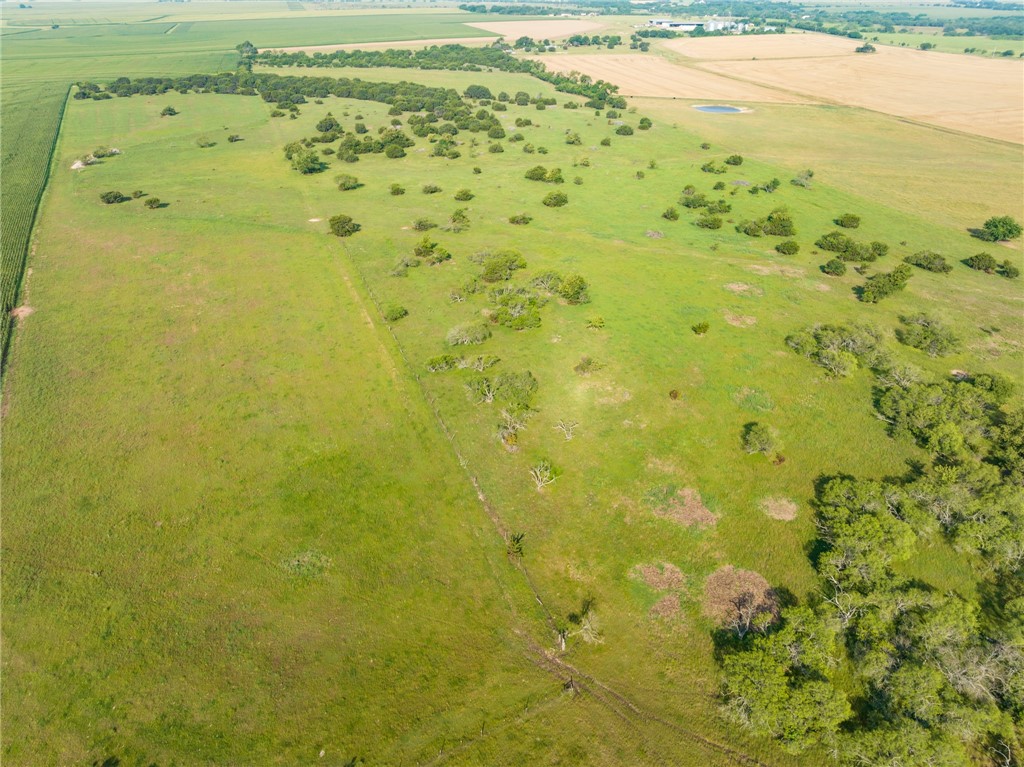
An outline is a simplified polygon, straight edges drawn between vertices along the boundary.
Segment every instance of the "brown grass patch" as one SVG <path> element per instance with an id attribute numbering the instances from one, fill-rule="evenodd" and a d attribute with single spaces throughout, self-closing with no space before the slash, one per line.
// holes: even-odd
<path id="1" fill-rule="evenodd" d="M 651 490 L 644 499 L 656 516 L 672 521 L 687 527 L 696 526 L 711 526 L 717 522 L 717 516 L 709 510 L 704 503 L 698 490 L 691 488 L 677 488 L 673 485 L 668 485 Z"/>
<path id="2" fill-rule="evenodd" d="M 719 625 L 728 625 L 736 616 L 738 612 L 737 603 L 743 599 L 752 599 L 755 607 L 760 610 L 778 614 L 778 597 L 764 577 L 753 571 L 738 569 L 728 564 L 709 575 L 705 583 L 703 609 L 704 615 Z"/>
<path id="3" fill-rule="evenodd" d="M 752 295 L 759 296 L 763 295 L 763 291 L 761 289 L 742 282 L 732 282 L 724 285 L 725 289 L 736 294 L 743 295 Z"/>
<path id="4" fill-rule="evenodd" d="M 749 327 L 757 323 L 757 318 L 752 316 L 737 315 L 725 310 L 724 317 L 725 321 L 732 326 L 741 327 Z"/>
<path id="5" fill-rule="evenodd" d="M 651 617 L 663 619 L 670 619 L 676 617 L 681 610 L 680 597 L 676 594 L 670 594 L 663 597 L 652 606 L 649 613 Z"/>
<path id="6" fill-rule="evenodd" d="M 530 37 L 537 40 L 550 39 L 556 39 L 603 28 L 604 24 L 592 21 L 565 19 L 552 20 L 484 22 L 470 23 L 466 25 L 497 34 L 511 40 L 524 36 Z"/>
<path id="7" fill-rule="evenodd" d="M 733 79 L 692 67 L 678 65 L 660 57 L 639 54 L 581 55 L 565 54 L 539 57 L 549 70 L 563 74 L 575 71 L 588 75 L 595 80 L 602 79 L 619 85 L 622 95 L 718 101 L 744 101 L 780 103 L 814 103 L 815 100 Z"/>
<path id="8" fill-rule="evenodd" d="M 787 498 L 777 497 L 779 498 L 766 498 L 761 501 L 760 506 L 762 511 L 771 518 L 782 521 L 791 521 L 796 519 L 798 511 L 798 505 L 793 501 Z"/>
<path id="9" fill-rule="evenodd" d="M 677 591 L 682 589 L 685 585 L 686 580 L 685 576 L 679 568 L 669 563 L 664 562 L 639 565 L 633 568 L 632 576 L 641 580 L 652 589 L 659 591 Z"/>
<path id="10" fill-rule="evenodd" d="M 774 264 L 769 265 L 759 264 L 749 264 L 745 267 L 751 271 L 763 276 L 774 275 L 779 275 L 787 277 L 803 277 L 805 273 L 803 269 L 799 268 Z"/>

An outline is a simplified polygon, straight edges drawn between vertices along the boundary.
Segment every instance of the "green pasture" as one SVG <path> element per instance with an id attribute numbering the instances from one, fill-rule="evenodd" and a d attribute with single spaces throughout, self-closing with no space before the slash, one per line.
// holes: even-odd
<path id="1" fill-rule="evenodd" d="M 459 159 L 433 158 L 423 138 L 400 160 L 372 154 L 307 177 L 292 171 L 280 148 L 307 135 L 329 110 L 350 131 L 358 119 L 373 131 L 390 123 L 386 104 L 333 99 L 304 105 L 299 119 L 273 118 L 260 98 L 169 94 L 69 104 L 38 236 L 29 316 L 12 360 L 4 432 L 4 760 L 10 764 L 81 763 L 117 756 L 125 764 L 305 763 L 341 764 L 358 755 L 369 763 L 735 764 L 719 743 L 773 765 L 821 763 L 821 754 L 799 760 L 742 734 L 719 717 L 710 623 L 700 613 L 704 577 L 724 564 L 755 570 L 802 601 L 816 584 L 804 548 L 815 532 L 809 501 L 821 475 L 898 476 L 923 452 L 888 437 L 872 409 L 872 378 L 866 371 L 836 382 L 784 347 L 787 333 L 817 322 L 871 322 L 884 330 L 895 355 L 939 377 L 955 368 L 1020 374 L 1020 284 L 955 265 L 949 276 L 916 271 L 906 291 L 874 307 L 855 301 L 856 273 L 836 280 L 820 273 L 813 243 L 841 212 L 861 214 L 857 240 L 885 240 L 893 249 L 873 270 L 889 270 L 907 254 L 930 248 L 955 261 L 986 249 L 1020 263 L 1020 251 L 971 240 L 965 228 L 1012 209 L 1020 183 L 1009 147 L 838 108 L 774 107 L 739 116 L 700 115 L 681 103 L 645 101 L 621 120 L 652 116 L 654 129 L 623 138 L 590 109 L 515 107 L 498 116 L 526 139 L 492 155 L 485 135 L 462 133 Z M 447 329 L 484 318 L 485 295 L 453 303 L 449 294 L 479 272 L 472 253 L 515 247 L 529 263 L 512 284 L 548 269 L 583 275 L 590 284 L 591 304 L 547 303 L 537 329 L 515 332 L 499 326 L 481 346 L 448 349 Z M 539 382 L 534 414 L 512 454 L 495 437 L 500 404 L 473 404 L 464 388 L 471 371 L 426 372 L 426 359 L 450 351 L 501 357 L 487 375 L 529 370 Z M 557 643 L 545 617 L 562 622 L 591 596 L 601 642 L 570 635 L 564 660 L 594 681 L 580 698 L 562 691 L 563 676 L 542 669 Z M 959 329 L 966 349 L 935 360 L 894 342 L 898 315 L 926 310 Z M 422 237 L 411 224 L 424 216 L 442 225 L 456 208 L 467 209 L 468 231 L 427 233 L 454 254 L 450 262 L 390 273 Z M 655 516 L 644 497 L 669 487 L 697 489 L 718 523 L 700 530 Z M 685 208 L 675 223 L 659 216 L 687 184 L 734 204 L 722 230 L 701 231 Z M 794 214 L 801 253 L 779 257 L 774 238 L 750 239 L 731 226 L 783 205 Z M 649 615 L 660 594 L 631 576 L 636 564 L 672 562 L 687 576 L 675 617 Z M 941 545 L 908 569 L 937 588 L 970 591 L 975 584 Z M 740 431 L 753 420 L 778 430 L 784 463 L 742 453 Z M 850 153 L 831 166 L 807 138 L 837 125 L 865 126 L 868 136 L 835 138 Z M 569 205 L 551 210 L 539 201 L 555 187 L 522 177 L 535 164 L 562 168 Z M 465 87 L 463 73 L 332 71 L 369 80 L 402 79 Z M 524 565 L 543 607 L 505 551 L 500 530 L 525 533 Z M 103 206 L 98 194 L 112 189 L 158 196 L 168 207 L 147 211 L 140 200 Z M 766 498 L 788 498 L 800 508 L 795 522 L 773 521 L 759 509 Z M 349 214 L 364 228 L 346 241 L 329 236 L 327 218 Z M 73 160 L 101 144 L 124 154 L 75 173 Z M 544 458 L 560 471 L 555 483 L 538 493 L 528 471 Z M 735 151 L 746 161 L 719 177 L 698 169 Z M 478 73 L 471 82 L 513 90 L 521 76 Z M 778 193 L 753 195 L 735 181 L 761 183 L 781 178 Z M 879 157 L 856 163 L 873 134 L 888 137 Z M 600 684 L 625 697 L 638 711 L 621 717 Z M 787 182 L 809 164 L 817 173 L 809 191 Z M 379 310 L 401 304 L 410 314 L 389 328 Z M 555 430 L 558 419 L 580 423 L 571 442 Z M 338 192 L 339 173 L 357 175 L 361 188 Z M 583 355 L 601 366 L 585 377 L 573 371 Z M 534 221 L 514 227 L 507 218 L 525 211 Z M 566 145 L 566 130 L 580 133 L 582 145 Z M 700 338 L 690 328 L 703 320 L 712 327 Z"/>
<path id="2" fill-rule="evenodd" d="M 900 47 L 917 48 L 923 43 L 931 43 L 934 47 L 933 51 L 949 53 L 965 53 L 967 49 L 975 49 L 974 55 L 985 55 L 991 57 L 1000 57 L 1005 50 L 1012 50 L 1016 58 L 1022 51 L 1022 42 L 1020 38 L 1015 39 L 999 38 L 988 36 L 943 36 L 941 30 L 925 31 L 923 27 L 921 31 L 906 33 L 890 33 L 878 32 L 864 35 L 867 41 Z"/>

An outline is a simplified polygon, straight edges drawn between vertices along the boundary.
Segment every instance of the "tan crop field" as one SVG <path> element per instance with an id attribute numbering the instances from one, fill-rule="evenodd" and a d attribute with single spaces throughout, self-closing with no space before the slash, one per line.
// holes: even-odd
<path id="1" fill-rule="evenodd" d="M 689 58 L 704 60 L 759 59 L 782 59 L 800 57 L 851 55 L 860 43 L 849 38 L 810 33 L 795 33 L 783 35 L 766 35 L 729 37 L 680 38 L 663 42 L 665 48 L 678 52 Z"/>
<path id="2" fill-rule="evenodd" d="M 623 95 L 671 98 L 731 100 L 776 103 L 807 103 L 815 100 L 706 72 L 699 69 L 673 63 L 662 58 L 639 54 L 617 55 L 584 55 L 546 56 L 541 59 L 550 70 L 564 73 L 575 71 L 616 84 Z"/>
<path id="3" fill-rule="evenodd" d="M 932 52 L 922 52 L 879 46 L 877 54 L 765 61 L 722 61 L 701 65 L 715 73 L 744 79 L 764 86 L 784 89 L 847 105 L 862 107 L 951 129 L 1018 143 L 1024 142 L 1024 90 L 1021 86 L 1024 70 L 1020 62 L 990 60 Z"/>
<path id="4" fill-rule="evenodd" d="M 523 36 L 527 36 L 539 40 L 560 38 L 604 28 L 604 24 L 599 22 L 569 19 L 547 20 L 470 23 L 466 25 L 514 39 Z"/>

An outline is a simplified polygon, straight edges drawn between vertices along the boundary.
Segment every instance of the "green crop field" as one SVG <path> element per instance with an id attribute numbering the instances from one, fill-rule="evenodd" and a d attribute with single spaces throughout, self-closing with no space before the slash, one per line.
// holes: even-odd
<path id="1" fill-rule="evenodd" d="M 746 115 L 705 115 L 674 99 L 633 99 L 617 116 L 562 104 L 583 101 L 524 74 L 386 69 L 255 69 L 262 72 L 526 92 L 555 106 L 472 104 L 500 121 L 505 136 L 459 130 L 455 158 L 433 156 L 438 137 L 415 137 L 402 158 L 371 152 L 343 162 L 334 142 L 308 142 L 324 171 L 297 173 L 283 148 L 315 135 L 329 112 L 345 131 L 375 138 L 394 125 L 411 134 L 413 116 L 376 101 L 312 96 L 289 117 L 258 97 L 188 93 L 68 100 L 56 146 L 23 126 L 24 159 L 52 167 L 31 248 L 27 303 L 4 379 L 3 460 L 1 755 L 4 765 L 638 765 L 808 767 L 831 763 L 823 740 L 796 755 L 723 715 L 721 657 L 728 646 L 705 589 L 728 566 L 761 574 L 781 604 L 819 602 L 817 494 L 823 477 L 900 478 L 924 472 L 931 454 L 907 436 L 892 437 L 878 410 L 879 380 L 868 368 L 833 378 L 787 346 L 786 336 L 818 323 L 874 325 L 894 360 L 938 381 L 958 371 L 1020 379 L 1024 358 L 1021 282 L 960 263 L 982 250 L 1024 268 L 1020 243 L 982 243 L 968 231 L 993 215 L 1021 215 L 1020 148 L 845 107 L 761 105 Z M 17 91 L 4 105 L 26 126 L 55 125 L 70 81 L 231 69 L 241 39 L 264 45 L 465 36 L 465 13 L 313 15 L 273 3 L 238 3 L 253 19 L 210 20 L 222 5 L 133 9 L 122 42 L 102 31 L 116 9 L 98 3 L 89 22 L 4 37 Z M 977 603 L 995 587 L 987 562 L 935 532 L 893 569 L 930 592 Z M 852 238 L 887 243 L 889 254 L 837 278 L 824 274 L 818 240 L 844 212 L 861 216 Z M 915 270 L 905 290 L 873 305 L 856 299 L 866 275 L 889 271 L 921 250 L 943 254 L 951 272 Z M 896 341 L 902 317 L 924 311 L 956 331 L 961 347 L 936 358 Z M 784 207 L 793 218 L 798 254 L 780 255 L 777 236 L 749 237 L 735 227 Z M 679 198 L 686 186 L 726 204 L 721 229 L 703 229 Z M 775 432 L 772 456 L 744 452 L 743 433 L 755 421 Z M 544 289 L 549 272 L 585 279 L 589 301 Z M 867 686 L 847 660 L 834 671 L 860 706 Z M 347 214 L 362 228 L 347 238 L 331 236 L 330 218 Z M 77 171 L 72 163 L 100 146 L 121 152 Z M 525 177 L 536 165 L 560 170 L 562 184 Z M 99 195 L 116 189 L 130 199 L 105 205 Z M 552 192 L 566 195 L 561 208 L 542 203 Z M 477 344 L 453 344 L 482 326 Z M 789 182 L 812 168 L 807 188 Z"/>

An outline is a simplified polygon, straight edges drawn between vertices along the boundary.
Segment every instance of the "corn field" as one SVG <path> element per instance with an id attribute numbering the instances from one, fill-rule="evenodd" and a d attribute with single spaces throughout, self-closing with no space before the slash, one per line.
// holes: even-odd
<path id="1" fill-rule="evenodd" d="M 2 159 L 0 163 L 0 279 L 0 298 L 3 304 L 0 319 L 0 365 L 5 366 L 13 321 L 10 313 L 16 306 L 25 268 L 31 234 L 41 196 L 49 176 L 49 167 L 68 93 L 67 85 L 46 83 L 32 88 L 4 89 L 2 125 L 3 130 Z"/>

